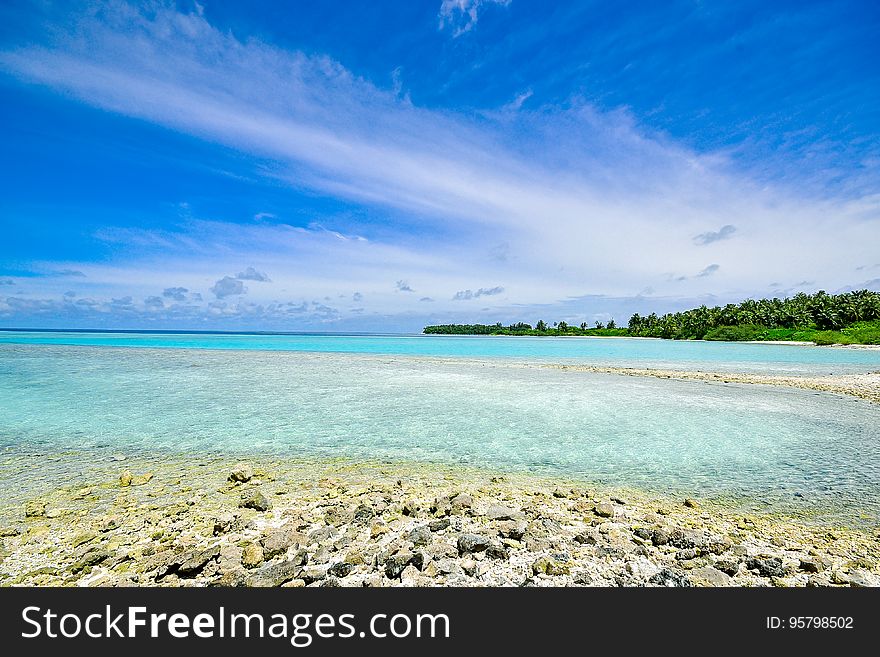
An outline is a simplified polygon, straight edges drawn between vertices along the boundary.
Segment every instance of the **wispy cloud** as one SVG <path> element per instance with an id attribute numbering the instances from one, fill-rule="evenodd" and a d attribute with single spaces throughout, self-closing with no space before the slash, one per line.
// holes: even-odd
<path id="1" fill-rule="evenodd" d="M 723 226 L 717 231 L 709 231 L 696 235 L 692 240 L 698 245 L 707 245 L 719 241 L 731 238 L 736 232 L 736 226 L 729 224 Z"/>
<path id="2" fill-rule="evenodd" d="M 812 280 L 829 290 L 852 284 L 852 262 L 875 262 L 880 246 L 880 198 L 815 198 L 806 186 L 779 187 L 752 178 L 724 153 L 703 153 L 643 127 L 627 110 L 602 111 L 578 95 L 555 107 L 519 102 L 518 111 L 499 116 L 416 107 L 393 90 L 380 89 L 327 57 L 283 49 L 213 27 L 201 13 L 181 13 L 159 3 L 147 10 L 117 2 L 85 16 L 70 29 L 57 29 L 43 42 L 0 52 L 0 68 L 21 81 L 42 85 L 83 103 L 244 152 L 260 175 L 369 208 L 384 219 L 383 230 L 364 238 L 323 218 L 307 226 L 288 225 L 263 212 L 243 226 L 186 217 L 177 228 L 153 229 L 105 226 L 94 235 L 114 248 L 109 261 L 63 263 L 64 268 L 89 274 L 79 287 L 85 298 L 135 295 L 139 300 L 179 286 L 190 295 L 212 292 L 214 305 L 200 304 L 203 314 L 224 316 L 248 304 L 223 301 L 247 293 L 248 302 L 268 308 L 308 289 L 309 299 L 349 295 L 354 282 L 370 300 L 370 310 L 390 315 L 412 313 L 418 298 L 388 284 L 390 272 L 405 272 L 439 312 L 456 310 L 449 291 L 467 293 L 474 280 L 503 280 L 510 294 L 483 295 L 486 305 L 558 303 L 583 295 L 585 282 L 614 299 L 635 298 L 649 288 L 653 298 L 753 295 L 771 281 Z M 273 277 L 246 291 L 241 278 L 216 276 L 231 271 L 229 263 L 256 262 Z M 451 31 L 471 29 L 485 3 L 461 2 L 440 6 L 463 23 L 444 25 Z M 61 297 L 63 281 L 47 281 L 31 298 Z M 704 246 L 725 239 L 709 272 Z M 62 267 L 62 263 L 39 263 L 47 272 Z M 667 271 L 702 272 L 675 278 Z"/>
<path id="3" fill-rule="evenodd" d="M 397 291 L 404 292 L 416 292 L 409 284 L 406 280 L 398 280 L 395 285 Z"/>
<path id="4" fill-rule="evenodd" d="M 439 30 L 450 29 L 453 37 L 456 38 L 473 29 L 477 24 L 480 12 L 488 5 L 497 5 L 506 6 L 510 4 L 511 0 L 443 0 L 439 12 Z"/>
<path id="5" fill-rule="evenodd" d="M 707 277 L 717 272 L 721 267 L 717 264 L 711 264 L 706 267 L 699 272 L 696 276 L 699 278 Z"/>

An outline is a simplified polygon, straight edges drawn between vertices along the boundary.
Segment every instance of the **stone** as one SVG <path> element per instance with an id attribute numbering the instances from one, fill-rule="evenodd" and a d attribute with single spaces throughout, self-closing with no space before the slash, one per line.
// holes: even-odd
<path id="1" fill-rule="evenodd" d="M 691 498 L 686 498 L 684 501 L 684 506 L 690 508 L 694 509 L 698 509 L 699 505 L 697 501 Z"/>
<path id="2" fill-rule="evenodd" d="M 0 528 L 0 537 L 11 537 L 16 536 L 21 534 L 21 530 L 19 528 L 11 526 Z"/>
<path id="3" fill-rule="evenodd" d="M 407 565 L 401 573 L 400 578 L 402 583 L 406 586 L 415 586 L 419 584 L 421 580 L 421 573 L 414 565 Z"/>
<path id="4" fill-rule="evenodd" d="M 345 561 L 332 564 L 327 571 L 328 574 L 335 577 L 342 578 L 347 577 L 354 569 L 354 565 Z"/>
<path id="5" fill-rule="evenodd" d="M 457 542 L 457 547 L 460 554 L 472 553 L 486 550 L 491 544 L 490 540 L 486 537 L 480 535 L 467 533 L 459 535 Z"/>
<path id="6" fill-rule="evenodd" d="M 688 576 L 692 583 L 698 586 L 709 586 L 716 587 L 729 585 L 731 579 L 729 575 L 711 566 L 706 566 L 695 568 L 691 570 Z"/>
<path id="7" fill-rule="evenodd" d="M 355 510 L 353 514 L 353 522 L 360 524 L 367 524 L 375 515 L 375 511 L 371 506 L 364 504 L 360 504 Z"/>
<path id="8" fill-rule="evenodd" d="M 726 574 L 732 577 L 738 573 L 740 561 L 738 561 L 727 559 L 719 560 L 714 563 L 714 567 Z"/>
<path id="9" fill-rule="evenodd" d="M 599 537 L 598 532 L 594 529 L 590 528 L 575 535 L 573 539 L 576 542 L 580 544 L 595 545 L 599 542 Z"/>
<path id="10" fill-rule="evenodd" d="M 757 570 L 759 574 L 764 577 L 783 577 L 787 573 L 783 567 L 782 560 L 777 557 L 765 557 L 763 558 L 751 558 L 746 563 L 746 567 L 750 570 Z"/>
<path id="11" fill-rule="evenodd" d="M 26 502 L 25 507 L 25 517 L 28 518 L 44 517 L 46 513 L 47 502 L 39 500 L 31 500 Z"/>
<path id="12" fill-rule="evenodd" d="M 215 536 L 229 532 L 232 528 L 235 522 L 236 518 L 232 513 L 224 513 L 215 518 L 213 528 L 213 534 Z"/>
<path id="13" fill-rule="evenodd" d="M 200 551 L 190 553 L 185 560 L 181 563 L 176 572 L 180 576 L 193 576 L 200 572 L 209 562 L 219 556 L 220 552 L 220 545 Z"/>
<path id="14" fill-rule="evenodd" d="M 77 573 L 82 571 L 85 569 L 98 564 L 112 556 L 105 550 L 98 548 L 93 548 L 85 553 L 85 554 L 69 568 L 72 573 Z"/>
<path id="15" fill-rule="evenodd" d="M 297 531 L 291 524 L 272 530 L 261 541 L 261 543 L 266 559 L 270 559 L 280 554 L 286 553 L 289 548 L 297 546 L 305 540 L 305 536 Z"/>
<path id="16" fill-rule="evenodd" d="M 553 497 L 560 499 L 563 499 L 568 498 L 568 492 L 560 488 L 556 488 L 553 492 Z"/>
<path id="17" fill-rule="evenodd" d="M 426 526 L 420 526 L 410 531 L 406 538 L 416 546 L 424 546 L 429 545 L 432 541 L 432 534 L 430 529 Z"/>
<path id="18" fill-rule="evenodd" d="M 502 521 L 507 520 L 512 520 L 518 513 L 516 510 L 511 508 L 500 505 L 490 505 L 487 509 L 484 515 L 490 520 L 498 520 Z"/>
<path id="19" fill-rule="evenodd" d="M 473 503 L 473 498 L 470 494 L 464 493 L 460 493 L 450 500 L 451 512 L 456 514 L 460 514 L 472 507 Z"/>
<path id="20" fill-rule="evenodd" d="M 277 587 L 293 579 L 297 574 L 300 567 L 289 561 L 268 563 L 252 571 L 245 581 L 246 586 L 253 587 Z"/>
<path id="21" fill-rule="evenodd" d="M 531 570 L 536 575 L 540 574 L 553 576 L 566 575 L 570 573 L 570 567 L 567 562 L 559 561 L 552 557 L 541 557 L 532 563 Z"/>
<path id="22" fill-rule="evenodd" d="M 633 535 L 645 541 L 649 541 L 652 540 L 653 533 L 650 529 L 642 527 L 637 527 L 633 529 Z"/>
<path id="23" fill-rule="evenodd" d="M 234 466 L 228 477 L 229 482 L 244 483 L 250 481 L 254 476 L 254 471 L 251 465 L 242 463 Z"/>
<path id="24" fill-rule="evenodd" d="M 477 562 L 473 559 L 469 558 L 465 558 L 460 561 L 460 567 L 463 572 L 468 576 L 472 576 L 476 573 L 477 567 Z"/>
<path id="25" fill-rule="evenodd" d="M 442 518 L 433 520 L 428 523 L 428 527 L 431 532 L 436 532 L 441 531 L 449 527 L 451 523 L 448 518 Z"/>
<path id="26" fill-rule="evenodd" d="M 671 532 L 668 540 L 669 544 L 680 549 L 695 549 L 704 547 L 707 543 L 703 534 L 699 531 L 682 529 L 676 529 Z"/>
<path id="27" fill-rule="evenodd" d="M 800 558 L 799 566 L 800 570 L 810 573 L 817 573 L 824 570 L 825 566 L 821 560 L 811 557 Z"/>
<path id="28" fill-rule="evenodd" d="M 409 516 L 413 517 L 418 515 L 420 508 L 419 504 L 414 500 L 408 500 L 402 505 L 401 511 L 404 516 Z"/>
<path id="29" fill-rule="evenodd" d="M 258 491 L 250 491 L 242 494 L 241 500 L 239 506 L 243 508 L 248 508 L 263 512 L 268 511 L 271 507 L 271 503 L 264 494 Z"/>
<path id="30" fill-rule="evenodd" d="M 133 477 L 130 471 L 125 471 L 120 475 L 119 479 L 119 483 L 121 487 L 128 487 L 131 485 Z"/>
<path id="31" fill-rule="evenodd" d="M 154 475 L 153 473 L 145 473 L 147 474 L 133 476 L 130 480 L 130 486 L 139 486 L 144 485 L 149 482 L 153 479 Z"/>
<path id="32" fill-rule="evenodd" d="M 305 580 L 297 578 L 295 578 L 281 585 L 281 587 L 286 588 L 302 588 L 306 586 Z"/>
<path id="33" fill-rule="evenodd" d="M 668 568 L 663 568 L 649 579 L 648 583 L 658 586 L 669 587 L 692 587 L 693 585 L 686 574 Z"/>
<path id="34" fill-rule="evenodd" d="M 424 575 L 432 578 L 437 576 L 440 572 L 438 567 L 436 563 L 432 561 L 425 566 L 423 568 L 421 572 Z"/>
<path id="35" fill-rule="evenodd" d="M 71 540 L 71 547 L 76 548 L 89 542 L 97 538 L 98 534 L 89 530 L 84 532 L 80 532 L 74 535 L 74 536 Z"/>
<path id="36" fill-rule="evenodd" d="M 262 563 L 265 559 L 264 551 L 261 545 L 257 543 L 247 542 L 242 549 L 241 563 L 247 568 L 253 568 Z"/>
<path id="37" fill-rule="evenodd" d="M 615 510 L 613 505 L 609 503 L 601 503 L 596 505 L 594 509 L 594 513 L 599 517 L 610 518 L 614 516 Z"/>
<path id="38" fill-rule="evenodd" d="M 526 533 L 528 526 L 524 521 L 504 521 L 497 524 L 498 535 L 503 538 L 507 538 L 520 541 Z"/>
<path id="39" fill-rule="evenodd" d="M 388 532 L 389 528 L 385 522 L 380 520 L 371 523 L 370 532 L 371 539 L 374 539 Z"/>
<path id="40" fill-rule="evenodd" d="M 864 569 L 856 569 L 849 573 L 849 585 L 855 588 L 880 587 L 880 577 Z"/>
<path id="41" fill-rule="evenodd" d="M 504 547 L 500 546 L 489 546 L 486 550 L 486 556 L 493 559 L 504 560 L 509 559 L 509 550 Z"/>
<path id="42" fill-rule="evenodd" d="M 653 529 L 651 540 L 654 546 L 660 546 L 667 545 L 670 540 L 670 532 L 664 529 L 660 528 Z"/>
<path id="43" fill-rule="evenodd" d="M 413 553 L 407 550 L 402 550 L 391 556 L 384 562 L 384 569 L 386 576 L 390 579 L 394 579 L 399 578 L 404 569 L 409 565 L 413 558 Z"/>

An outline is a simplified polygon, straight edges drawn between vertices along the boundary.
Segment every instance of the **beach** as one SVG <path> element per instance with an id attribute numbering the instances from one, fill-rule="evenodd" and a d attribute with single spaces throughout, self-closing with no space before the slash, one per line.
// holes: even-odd
<path id="1" fill-rule="evenodd" d="M 122 458 L 91 466 L 89 480 L 46 490 L 42 495 L 5 509 L 0 566 L 1 585 L 80 586 L 687 586 L 880 586 L 880 533 L 871 530 L 814 524 L 808 517 L 750 513 L 706 500 L 650 496 L 633 490 L 604 488 L 564 479 L 502 474 L 467 468 L 422 464 L 312 460 L 147 459 Z"/>

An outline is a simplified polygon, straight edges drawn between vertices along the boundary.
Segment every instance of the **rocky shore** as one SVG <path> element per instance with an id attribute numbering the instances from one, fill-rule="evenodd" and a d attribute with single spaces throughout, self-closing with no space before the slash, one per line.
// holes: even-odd
<path id="1" fill-rule="evenodd" d="M 743 513 L 704 501 L 652 497 L 640 492 L 604 489 L 571 482 L 431 465 L 254 459 L 242 464 L 220 458 L 189 461 L 179 458 L 124 458 L 90 468 L 87 482 L 79 478 L 29 500 L 5 500 L 0 535 L 0 585 L 58 586 L 716 586 L 880 586 L 880 532 L 814 525 L 791 518 Z"/>
<path id="2" fill-rule="evenodd" d="M 568 371 L 574 371 L 631 376 L 636 376 L 730 384 L 748 384 L 780 386 L 852 396 L 880 404 L 880 372 L 857 374 L 818 376 L 787 376 L 724 372 L 712 372 L 643 368 L 631 368 L 576 365 L 547 365 L 546 367 Z"/>

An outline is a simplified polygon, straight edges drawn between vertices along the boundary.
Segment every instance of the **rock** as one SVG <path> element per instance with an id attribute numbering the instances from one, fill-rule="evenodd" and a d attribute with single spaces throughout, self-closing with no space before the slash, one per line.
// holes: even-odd
<path id="1" fill-rule="evenodd" d="M 292 525 L 286 525 L 271 531 L 262 539 L 261 543 L 266 559 L 270 559 L 280 554 L 286 553 L 289 548 L 300 544 L 306 539 L 303 535 L 294 529 Z"/>
<path id="2" fill-rule="evenodd" d="M 252 571 L 247 578 L 245 582 L 246 586 L 253 587 L 277 587 L 294 578 L 299 570 L 299 566 L 295 565 L 291 560 L 275 563 L 268 563 Z"/>
<path id="3" fill-rule="evenodd" d="M 638 527 L 633 530 L 633 534 L 637 537 L 643 540 L 648 541 L 652 540 L 653 533 L 652 530 L 642 527 Z"/>
<path id="4" fill-rule="evenodd" d="M 690 508 L 694 509 L 698 509 L 699 505 L 697 501 L 691 498 L 686 498 L 684 501 L 684 506 Z"/>
<path id="5" fill-rule="evenodd" d="M 211 560 L 219 556 L 220 552 L 220 546 L 218 545 L 198 552 L 190 553 L 186 559 L 181 563 L 176 572 L 180 576 L 193 576 L 200 572 L 207 564 Z"/>
<path id="6" fill-rule="evenodd" d="M 0 528 L 0 537 L 11 537 L 19 535 L 22 532 L 17 527 L 9 526 L 7 527 Z"/>
<path id="7" fill-rule="evenodd" d="M 421 574 L 419 570 L 412 565 L 409 565 L 405 567 L 400 576 L 402 584 L 406 586 L 415 586 L 419 584 L 421 580 Z"/>
<path id="8" fill-rule="evenodd" d="M 714 562 L 714 567 L 726 574 L 732 577 L 738 573 L 740 561 L 725 559 Z"/>
<path id="9" fill-rule="evenodd" d="M 497 524 L 498 535 L 503 538 L 507 538 L 520 541 L 526 533 L 528 526 L 524 521 L 504 521 Z"/>
<path id="10" fill-rule="evenodd" d="M 98 534 L 94 532 L 90 531 L 86 531 L 75 534 L 70 543 L 72 548 L 76 548 L 93 540 L 97 538 Z"/>
<path id="11" fill-rule="evenodd" d="M 487 509 L 484 515 L 490 520 L 511 520 L 519 513 L 514 509 L 499 505 L 490 505 Z"/>
<path id="12" fill-rule="evenodd" d="M 388 532 L 389 530 L 387 525 L 384 521 L 378 520 L 371 524 L 370 531 L 371 539 L 374 539 Z"/>
<path id="13" fill-rule="evenodd" d="M 560 499 L 563 499 L 568 498 L 568 493 L 564 490 L 560 488 L 556 488 L 553 492 L 553 497 Z"/>
<path id="14" fill-rule="evenodd" d="M 326 509 L 324 517 L 324 521 L 329 525 L 337 527 L 348 522 L 350 518 L 348 513 L 343 506 L 332 506 Z"/>
<path id="15" fill-rule="evenodd" d="M 420 508 L 419 504 L 414 500 L 408 500 L 402 505 L 401 511 L 404 516 L 409 516 L 413 517 L 418 515 Z"/>
<path id="16" fill-rule="evenodd" d="M 856 569 L 849 573 L 849 585 L 855 588 L 880 587 L 880 577 L 864 569 Z"/>
<path id="17" fill-rule="evenodd" d="M 465 558 L 460 561 L 460 566 L 462 571 L 467 575 L 472 577 L 476 573 L 477 567 L 477 562 L 470 558 Z"/>
<path id="18" fill-rule="evenodd" d="M 133 478 L 132 474 L 128 471 L 126 471 L 121 474 L 119 478 L 119 482 L 120 486 L 124 487 L 128 487 L 131 485 Z"/>
<path id="19" fill-rule="evenodd" d="M 360 504 L 355 510 L 353 514 L 353 522 L 360 524 L 367 524 L 375 515 L 375 511 L 371 506 L 364 504 Z"/>
<path id="20" fill-rule="evenodd" d="M 251 465 L 242 463 L 234 466 L 229 475 L 227 480 L 238 483 L 242 483 L 250 481 L 254 476 L 254 471 Z"/>
<path id="21" fill-rule="evenodd" d="M 727 574 L 711 566 L 705 566 L 703 567 L 695 568 L 691 570 L 688 576 L 692 583 L 699 586 L 726 586 L 730 584 L 730 576 Z"/>
<path id="22" fill-rule="evenodd" d="M 143 475 L 136 475 L 130 478 L 130 486 L 140 486 L 145 484 L 149 482 L 153 479 L 154 475 L 153 473 L 147 473 Z"/>
<path id="23" fill-rule="evenodd" d="M 460 554 L 472 553 L 486 550 L 491 544 L 490 540 L 486 537 L 480 535 L 467 533 L 469 534 L 461 534 L 458 538 L 457 543 L 457 547 Z"/>
<path id="24" fill-rule="evenodd" d="M 460 493 L 450 500 L 451 512 L 455 514 L 460 514 L 472 507 L 473 503 L 473 498 L 470 494 Z"/>
<path id="25" fill-rule="evenodd" d="M 385 575 L 390 579 L 395 579 L 399 577 L 403 571 L 410 563 L 413 557 L 413 553 L 407 550 L 402 550 L 388 558 L 384 564 Z"/>
<path id="26" fill-rule="evenodd" d="M 408 540 L 416 546 L 422 546 L 429 545 L 432 540 L 432 534 L 430 529 L 426 526 L 421 526 L 411 530 L 407 536 Z"/>
<path id="27" fill-rule="evenodd" d="M 281 587 L 286 588 L 302 588 L 306 586 L 305 580 L 297 578 L 295 578 L 281 585 Z"/>
<path id="28" fill-rule="evenodd" d="M 303 566 L 307 564 L 309 559 L 308 552 L 304 549 L 299 549 L 295 554 L 292 559 L 293 563 L 296 565 Z"/>
<path id="29" fill-rule="evenodd" d="M 556 560 L 552 557 L 541 557 L 532 563 L 531 570 L 536 575 L 541 574 L 553 576 L 566 575 L 570 573 L 570 567 L 568 563 Z"/>
<path id="30" fill-rule="evenodd" d="M 107 559 L 112 555 L 107 551 L 96 547 L 86 552 L 86 553 L 76 562 L 70 567 L 70 571 L 75 574 L 87 568 L 98 564 Z"/>
<path id="31" fill-rule="evenodd" d="M 261 545 L 256 543 L 248 542 L 243 546 L 242 550 L 241 563 L 247 568 L 253 568 L 262 563 L 265 559 L 264 551 Z"/>
<path id="32" fill-rule="evenodd" d="M 432 561 L 427 564 L 421 571 L 423 575 L 427 576 L 432 578 L 437 576 L 440 572 L 438 567 L 436 563 Z"/>
<path id="33" fill-rule="evenodd" d="M 331 565 L 327 572 L 329 575 L 340 578 L 343 578 L 347 576 L 354 570 L 354 566 L 346 561 L 342 561 Z"/>
<path id="34" fill-rule="evenodd" d="M 667 545 L 670 540 L 670 532 L 662 528 L 658 528 L 653 530 L 651 538 L 652 543 L 656 546 L 660 546 Z"/>
<path id="35" fill-rule="evenodd" d="M 574 536 L 573 540 L 579 544 L 596 545 L 599 541 L 599 533 L 594 529 L 590 528 L 581 532 Z"/>
<path id="36" fill-rule="evenodd" d="M 236 518 L 232 513 L 224 513 L 215 518 L 213 528 L 213 534 L 215 536 L 229 532 L 232 528 L 235 522 Z"/>
<path id="37" fill-rule="evenodd" d="M 700 531 L 681 529 L 674 529 L 669 536 L 668 543 L 679 549 L 701 548 L 707 545 L 704 535 Z"/>
<path id="38" fill-rule="evenodd" d="M 817 573 L 825 569 L 825 565 L 821 560 L 811 557 L 800 558 L 799 566 L 800 570 L 810 573 Z"/>
<path id="39" fill-rule="evenodd" d="M 504 547 L 498 546 L 489 546 L 486 550 L 486 554 L 489 558 L 501 560 L 505 560 L 509 559 L 509 550 Z"/>
<path id="40" fill-rule="evenodd" d="M 28 518 L 44 517 L 46 513 L 47 502 L 39 500 L 31 500 L 26 502 L 25 507 L 25 517 Z"/>
<path id="41" fill-rule="evenodd" d="M 764 577 L 783 577 L 786 572 L 782 565 L 782 559 L 775 557 L 766 557 L 764 558 L 751 558 L 746 563 L 746 567 L 750 570 L 757 570 L 760 575 Z"/>
<path id="42" fill-rule="evenodd" d="M 264 494 L 258 491 L 250 491 L 242 494 L 241 501 L 239 505 L 240 507 L 254 509 L 261 512 L 265 512 L 271 508 L 271 504 Z"/>
<path id="43" fill-rule="evenodd" d="M 600 503 L 595 506 L 594 511 L 595 514 L 600 517 L 609 518 L 613 517 L 615 512 L 613 504 L 607 503 Z"/>
<path id="44" fill-rule="evenodd" d="M 693 585 L 685 574 L 668 568 L 664 568 L 648 580 L 649 583 L 657 586 L 672 587 L 692 587 Z"/>
<path id="45" fill-rule="evenodd" d="M 428 527 L 431 532 L 436 532 L 441 531 L 449 527 L 451 523 L 448 518 L 443 518 L 439 519 L 433 520 L 428 523 Z"/>

